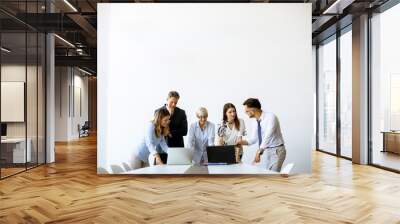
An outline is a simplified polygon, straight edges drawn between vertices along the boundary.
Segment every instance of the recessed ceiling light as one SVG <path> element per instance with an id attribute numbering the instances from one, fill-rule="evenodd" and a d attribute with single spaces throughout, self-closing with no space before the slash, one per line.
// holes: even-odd
<path id="1" fill-rule="evenodd" d="M 89 72 L 78 67 L 78 71 L 79 70 L 84 73 L 91 76 L 93 75 Z"/>
<path id="2" fill-rule="evenodd" d="M 74 48 L 75 48 L 75 45 L 74 45 L 70 42 L 60 36 L 56 34 L 53 35 L 68 45 Z"/>
<path id="3" fill-rule="evenodd" d="M 343 13 L 343 9 L 350 5 L 350 4 L 354 2 L 354 0 L 337 0 L 327 8 L 322 14 L 339 14 Z"/>
<path id="4" fill-rule="evenodd" d="M 7 53 L 10 53 L 12 51 L 4 47 L 1 47 L 1 51 L 3 51 Z"/>
<path id="5" fill-rule="evenodd" d="M 78 12 L 78 11 L 68 0 L 64 0 L 64 1 L 73 11 Z"/>

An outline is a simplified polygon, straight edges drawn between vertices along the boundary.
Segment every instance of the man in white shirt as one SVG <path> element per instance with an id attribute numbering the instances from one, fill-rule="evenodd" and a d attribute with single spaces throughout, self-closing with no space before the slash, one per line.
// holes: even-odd
<path id="1" fill-rule="evenodd" d="M 240 140 L 235 143 L 245 145 L 250 145 L 258 143 L 259 147 L 256 153 L 254 161 L 256 163 L 260 162 L 260 156 L 266 154 L 267 162 L 267 169 L 279 172 L 281 168 L 286 156 L 286 152 L 278 118 L 272 113 L 263 111 L 261 108 L 261 105 L 258 99 L 254 98 L 249 98 L 242 104 L 244 105 L 246 114 L 251 118 L 255 118 L 254 120 L 254 124 L 257 130 L 253 132 L 253 135 L 246 139 Z"/>

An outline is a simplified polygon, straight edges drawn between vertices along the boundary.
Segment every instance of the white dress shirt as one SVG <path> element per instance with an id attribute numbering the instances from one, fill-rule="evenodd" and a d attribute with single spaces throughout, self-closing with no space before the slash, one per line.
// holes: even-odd
<path id="1" fill-rule="evenodd" d="M 194 163 L 198 164 L 202 163 L 200 162 L 206 163 L 208 162 L 207 153 L 207 149 L 206 151 L 207 146 L 212 146 L 214 145 L 215 133 L 215 125 L 212 123 L 207 121 L 206 125 L 205 125 L 204 129 L 201 129 L 199 122 L 196 122 L 191 124 L 189 129 L 188 140 L 188 147 L 194 149 L 193 160 Z"/>
<path id="2" fill-rule="evenodd" d="M 275 147 L 280 146 L 284 144 L 284 142 L 281 131 L 280 126 L 278 119 L 274 113 L 262 111 L 262 113 L 259 119 L 261 128 L 261 132 L 262 140 L 259 148 L 262 150 Z M 252 144 L 258 143 L 258 128 L 257 121 L 256 119 L 252 119 L 253 129 L 252 134 L 247 140 L 250 146 Z"/>
<path id="3" fill-rule="evenodd" d="M 239 137 L 242 137 L 246 135 L 246 131 L 245 124 L 243 120 L 244 119 L 239 119 L 239 129 L 238 131 L 234 125 L 233 124 L 232 129 L 231 129 L 228 124 L 227 126 L 222 137 L 224 142 L 227 145 L 236 145 L 236 142 Z M 217 130 L 224 124 L 222 123 L 218 125 L 218 129 Z M 218 145 L 220 144 L 218 140 L 216 141 L 216 145 Z"/>

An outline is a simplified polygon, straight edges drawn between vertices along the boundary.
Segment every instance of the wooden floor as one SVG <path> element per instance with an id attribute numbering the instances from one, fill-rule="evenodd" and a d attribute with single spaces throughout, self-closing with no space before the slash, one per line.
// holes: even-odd
<path id="1" fill-rule="evenodd" d="M 0 181 L 0 223 L 172 223 L 348 223 L 400 223 L 400 175 L 368 166 L 352 165 L 350 161 L 315 152 L 313 156 L 313 174 L 294 175 L 288 178 L 278 177 L 245 176 L 227 177 L 166 177 L 96 176 L 96 138 L 90 137 L 80 141 L 57 145 L 55 164 L 40 167 Z"/>
<path id="2" fill-rule="evenodd" d="M 373 156 L 373 163 L 378 165 L 386 167 L 397 170 L 400 170 L 400 155 L 398 154 L 393 153 L 389 152 L 382 152 L 379 150 L 375 150 Z"/>
<path id="3" fill-rule="evenodd" d="M 24 168 L 3 168 L 5 167 L 1 168 L 1 177 L 5 177 L 21 172 L 26 170 L 24 166 Z"/>

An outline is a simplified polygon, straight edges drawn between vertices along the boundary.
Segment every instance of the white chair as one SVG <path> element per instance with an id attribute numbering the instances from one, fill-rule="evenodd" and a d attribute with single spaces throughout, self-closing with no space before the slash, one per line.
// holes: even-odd
<path id="1" fill-rule="evenodd" d="M 117 165 L 112 165 L 110 166 L 113 174 L 117 174 L 125 172 L 125 171 L 121 166 Z"/>
<path id="2" fill-rule="evenodd" d="M 292 163 L 287 164 L 284 168 L 283 166 L 282 170 L 281 168 L 280 175 L 284 177 L 288 177 L 290 173 L 294 166 L 294 164 Z"/>
<path id="3" fill-rule="evenodd" d="M 128 171 L 133 170 L 127 163 L 123 162 L 122 164 L 125 170 Z"/>
<path id="4" fill-rule="evenodd" d="M 97 174 L 109 174 L 109 173 L 105 168 L 101 167 L 97 167 Z"/>
<path id="5" fill-rule="evenodd" d="M 130 167 L 134 170 L 135 169 L 141 168 L 142 161 L 141 163 L 141 161 L 137 155 L 137 153 L 133 152 L 131 156 L 131 158 L 129 162 Z"/>

